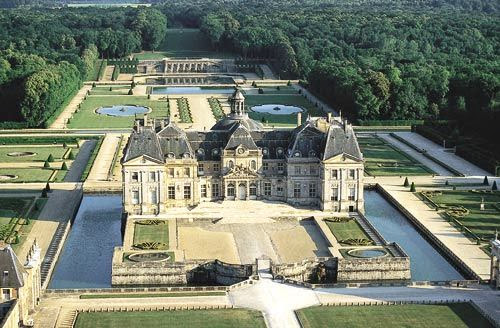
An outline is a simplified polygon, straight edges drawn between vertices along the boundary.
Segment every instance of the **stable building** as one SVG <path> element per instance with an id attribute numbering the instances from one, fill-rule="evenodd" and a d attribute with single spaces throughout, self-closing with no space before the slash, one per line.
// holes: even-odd
<path id="1" fill-rule="evenodd" d="M 318 206 L 321 210 L 336 211 L 363 211 L 363 158 L 352 125 L 337 117 L 308 118 L 306 122 L 292 129 L 270 129 L 249 118 L 245 110 L 244 95 L 237 89 L 230 99 L 231 112 L 228 116 L 216 123 L 210 131 L 185 131 L 168 119 L 137 119 L 122 158 L 123 200 L 125 211 L 131 214 L 157 214 L 166 212 L 171 207 L 197 206 L 200 202 L 227 200 L 235 201 L 258 200 L 282 201 L 299 206 Z"/>

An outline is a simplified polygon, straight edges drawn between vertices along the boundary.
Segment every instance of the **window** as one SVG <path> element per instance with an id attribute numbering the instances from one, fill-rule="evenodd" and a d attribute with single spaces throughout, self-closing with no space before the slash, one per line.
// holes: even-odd
<path id="1" fill-rule="evenodd" d="M 249 195 L 252 196 L 256 196 L 257 194 L 257 188 L 255 184 L 250 184 L 249 189 Z"/>
<path id="2" fill-rule="evenodd" d="M 277 163 L 277 168 L 279 173 L 280 171 L 280 173 L 284 171 L 284 163 Z"/>
<path id="3" fill-rule="evenodd" d="M 265 182 L 264 185 L 264 195 L 267 196 L 271 196 L 271 183 L 269 182 Z"/>
<path id="4" fill-rule="evenodd" d="M 269 163 L 264 162 L 262 165 L 262 167 L 263 171 L 267 171 L 269 167 L 268 164 Z"/>
<path id="5" fill-rule="evenodd" d="M 219 197 L 219 184 L 212 184 L 212 197 L 214 198 Z"/>
<path id="6" fill-rule="evenodd" d="M 204 173 L 204 165 L 203 163 L 199 163 L 198 166 L 198 173 L 199 175 L 203 175 Z"/>
<path id="7" fill-rule="evenodd" d="M 294 183 L 294 198 L 300 198 L 301 196 L 301 190 L 300 183 Z"/>
<path id="8" fill-rule="evenodd" d="M 191 199 L 191 186 L 187 185 L 185 186 L 184 187 L 184 199 Z"/>
<path id="9" fill-rule="evenodd" d="M 256 170 L 257 165 L 255 160 L 252 160 L 251 163 L 251 168 L 252 170 Z"/>
<path id="10" fill-rule="evenodd" d="M 228 166 L 231 170 L 234 166 L 234 162 L 231 160 L 229 160 L 228 162 Z"/>
<path id="11" fill-rule="evenodd" d="M 137 172 L 132 172 L 131 174 L 131 178 L 132 182 L 138 182 L 139 178 L 139 173 Z"/>
<path id="12" fill-rule="evenodd" d="M 168 199 L 175 199 L 175 186 L 168 186 Z"/>
<path id="13" fill-rule="evenodd" d="M 349 191 L 348 200 L 352 201 L 355 200 L 355 187 L 349 187 Z"/>
<path id="14" fill-rule="evenodd" d="M 315 165 L 311 165 L 310 168 L 310 174 L 312 175 L 316 175 L 317 173 L 317 169 Z"/>
<path id="15" fill-rule="evenodd" d="M 202 184 L 201 187 L 201 196 L 202 198 L 206 198 L 207 196 L 207 186 L 206 184 Z"/>
<path id="16" fill-rule="evenodd" d="M 235 188 L 234 184 L 230 183 L 227 187 L 227 196 L 232 197 L 236 196 L 235 195 Z"/>
<path id="17" fill-rule="evenodd" d="M 175 173 L 174 175 L 174 168 L 169 168 L 169 175 L 170 177 L 174 177 Z"/>
<path id="18" fill-rule="evenodd" d="M 332 193 L 331 200 L 334 201 L 338 201 L 339 199 L 338 191 L 338 187 L 333 187 L 332 189 Z"/>
<path id="19" fill-rule="evenodd" d="M 220 164 L 218 163 L 214 163 L 213 166 L 213 171 L 216 172 L 220 171 Z"/>
<path id="20" fill-rule="evenodd" d="M 185 168 L 184 171 L 184 175 L 187 177 L 191 176 L 190 175 L 190 168 Z"/>
<path id="21" fill-rule="evenodd" d="M 295 175 L 299 175 L 301 174 L 301 170 L 300 166 L 295 166 L 294 169 Z"/>
<path id="22" fill-rule="evenodd" d="M 2 292 L 3 296 L 3 300 L 8 301 L 11 299 L 11 294 L 10 289 L 3 289 Z M 4 271 L 4 276 L 8 276 L 8 271 Z"/>
<path id="23" fill-rule="evenodd" d="M 354 169 L 350 169 L 349 172 L 349 178 L 351 179 L 355 179 L 355 171 Z"/>
<path id="24" fill-rule="evenodd" d="M 316 184 L 314 183 L 310 183 L 309 186 L 309 197 L 312 198 L 316 197 Z"/>
<path id="25" fill-rule="evenodd" d="M 139 191 L 137 190 L 133 190 L 131 194 L 132 202 L 132 204 L 136 205 L 139 204 Z"/>
<path id="26" fill-rule="evenodd" d="M 156 180 L 156 172 L 150 172 L 149 175 L 149 181 L 151 182 L 155 182 Z"/>
<path id="27" fill-rule="evenodd" d="M 152 204 L 156 204 L 158 203 L 157 192 L 156 188 L 151 190 L 150 191 L 150 199 Z"/>
<path id="28" fill-rule="evenodd" d="M 338 179 L 338 170 L 336 169 L 332 169 L 331 172 L 331 178 L 334 179 Z"/>
<path id="29" fill-rule="evenodd" d="M 281 186 L 277 186 L 276 190 L 277 194 L 277 195 L 282 196 L 283 194 L 283 187 Z"/>

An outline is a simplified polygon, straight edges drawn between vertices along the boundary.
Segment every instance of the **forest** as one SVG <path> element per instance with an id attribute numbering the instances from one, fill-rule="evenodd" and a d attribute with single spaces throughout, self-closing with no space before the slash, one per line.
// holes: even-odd
<path id="1" fill-rule="evenodd" d="M 3 123 L 5 127 L 40 127 L 69 100 L 79 89 L 82 83 L 95 69 L 99 58 L 120 58 L 142 49 L 154 50 L 164 38 L 166 32 L 167 24 L 165 16 L 156 9 L 144 8 L 137 9 L 127 8 L 102 9 L 96 8 L 85 8 L 47 9 L 26 9 L 0 10 L 0 101 L 3 105 L 0 114 L 1 121 L 11 121 L 20 123 Z"/>

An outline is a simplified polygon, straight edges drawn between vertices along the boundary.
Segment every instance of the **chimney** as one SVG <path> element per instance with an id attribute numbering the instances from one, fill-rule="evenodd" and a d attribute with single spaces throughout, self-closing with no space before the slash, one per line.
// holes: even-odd
<path id="1" fill-rule="evenodd" d="M 300 126 L 301 124 L 302 117 L 302 113 L 300 112 L 298 112 L 297 115 L 297 126 Z"/>
<path id="2" fill-rule="evenodd" d="M 332 122 L 332 114 L 333 113 L 329 112 L 327 114 L 327 122 L 330 123 Z"/>

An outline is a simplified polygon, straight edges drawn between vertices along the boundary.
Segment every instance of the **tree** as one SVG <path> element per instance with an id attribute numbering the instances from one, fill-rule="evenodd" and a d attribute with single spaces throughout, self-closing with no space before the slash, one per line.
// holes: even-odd
<path id="1" fill-rule="evenodd" d="M 69 170 L 68 169 L 66 162 L 63 162 L 61 166 L 61 170 L 65 171 Z"/>
<path id="2" fill-rule="evenodd" d="M 134 90 L 130 89 L 129 88 L 128 95 L 133 95 L 133 91 Z"/>
<path id="3" fill-rule="evenodd" d="M 50 162 L 54 162 L 54 158 L 52 154 L 49 154 L 49 155 L 46 161 L 50 163 Z"/>
<path id="4" fill-rule="evenodd" d="M 492 190 L 494 191 L 498 190 L 497 184 L 495 180 L 492 185 Z"/>
<path id="5" fill-rule="evenodd" d="M 404 182 L 403 186 L 406 187 L 410 186 L 409 185 L 409 181 L 407 177 L 406 177 L 404 181 Z"/>
<path id="6" fill-rule="evenodd" d="M 45 161 L 43 167 L 46 168 L 50 168 L 51 167 L 48 161 Z"/>
<path id="7" fill-rule="evenodd" d="M 416 192 L 416 189 L 415 184 L 416 183 L 412 182 L 410 188 L 410 192 Z"/>
<path id="8" fill-rule="evenodd" d="M 485 176 L 483 181 L 483 185 L 489 185 L 488 177 L 486 176 Z"/>
<path id="9" fill-rule="evenodd" d="M 47 181 L 45 188 L 44 189 L 49 192 L 51 189 L 49 184 Z"/>

